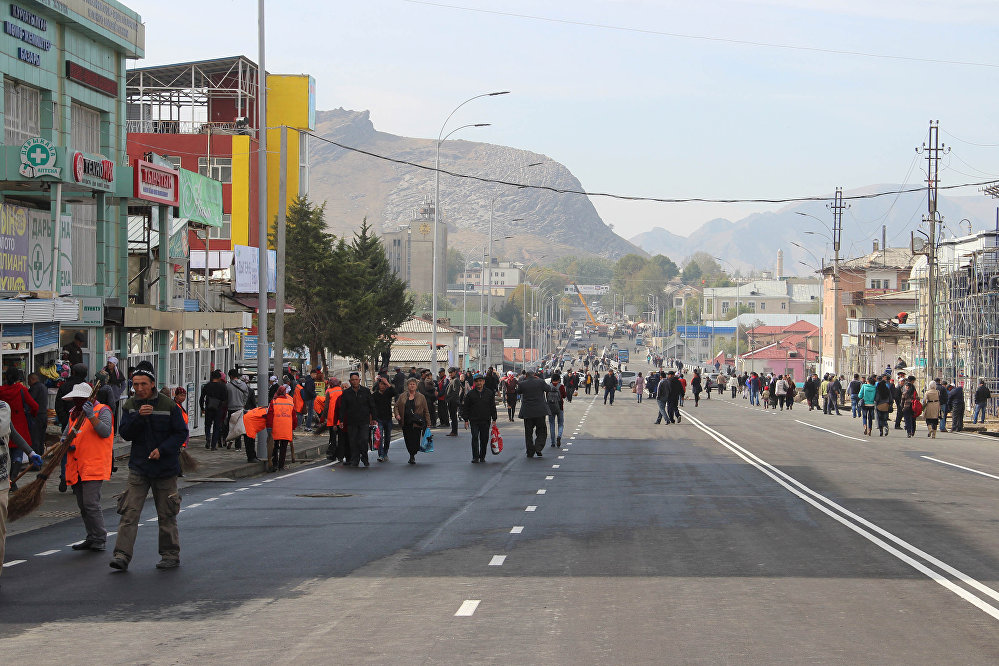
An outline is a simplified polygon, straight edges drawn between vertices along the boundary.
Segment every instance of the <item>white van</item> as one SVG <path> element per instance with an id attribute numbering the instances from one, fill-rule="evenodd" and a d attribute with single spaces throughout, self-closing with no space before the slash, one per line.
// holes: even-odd
<path id="1" fill-rule="evenodd" d="M 581 341 L 583 338 L 583 331 L 581 330 L 576 330 L 574 334 L 574 340 L 577 341 Z"/>

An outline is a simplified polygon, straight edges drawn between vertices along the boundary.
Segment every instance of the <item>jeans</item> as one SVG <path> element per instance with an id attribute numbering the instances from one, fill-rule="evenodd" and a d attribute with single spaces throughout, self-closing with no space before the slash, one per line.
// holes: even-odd
<path id="1" fill-rule="evenodd" d="M 304 411 L 305 415 L 305 428 L 310 431 L 313 427 L 313 422 L 314 410 L 313 406 L 314 398 L 312 401 L 306 400 L 306 406 Z"/>
<path id="2" fill-rule="evenodd" d="M 850 394 L 851 404 L 851 415 L 854 419 L 861 414 L 861 409 L 858 394 Z"/>
<path id="3" fill-rule="evenodd" d="M 553 446 L 556 442 L 556 437 L 561 438 L 564 428 L 564 411 L 558 411 L 557 414 L 552 414 L 548 416 L 548 421 L 550 432 L 550 442 Z M 557 435 L 556 432 L 556 419 L 557 421 Z"/>
<path id="4" fill-rule="evenodd" d="M 668 412 L 666 403 L 661 401 L 657 401 L 657 403 L 659 414 L 656 423 L 661 423 L 663 419 L 668 423 L 672 422 L 671 418 Z"/>
<path id="5" fill-rule="evenodd" d="M 525 435 L 525 443 L 527 455 L 531 456 L 535 454 L 541 455 L 544 450 L 547 437 L 547 416 L 540 416 L 538 417 L 524 417 Z"/>
<path id="6" fill-rule="evenodd" d="M 392 419 L 390 418 L 386 420 L 377 420 L 382 432 L 382 436 L 378 452 L 378 457 L 385 458 L 388 456 L 391 440 L 391 435 L 393 423 Z"/>
<path id="7" fill-rule="evenodd" d="M 760 403 L 759 398 L 759 391 L 751 388 L 749 397 L 750 405 L 755 405 L 759 406 Z"/>
<path id="8" fill-rule="evenodd" d="M 914 435 L 915 431 L 915 417 L 912 411 L 908 409 L 908 411 L 903 412 L 903 416 L 905 427 L 906 432 L 910 435 Z"/>
<path id="9" fill-rule="evenodd" d="M 608 395 L 610 399 L 610 404 L 613 405 L 614 401 L 614 397 L 616 392 L 617 391 L 611 388 L 605 387 L 604 390 L 604 404 L 607 404 L 608 400 Z"/>
<path id="10" fill-rule="evenodd" d="M 890 412 L 876 411 L 878 425 L 879 429 L 883 428 L 887 431 L 889 420 Z"/>
<path id="11" fill-rule="evenodd" d="M 973 424 L 977 423 L 980 415 L 982 423 L 985 423 L 985 418 L 986 404 L 982 403 L 975 403 L 973 411 Z"/>
<path id="12" fill-rule="evenodd" d="M 484 460 L 490 440 L 490 421 L 483 421 L 481 422 L 470 422 L 469 426 L 471 433 L 471 445 L 473 460 Z"/>
<path id="13" fill-rule="evenodd" d="M 679 416 L 678 401 L 669 401 L 666 403 L 667 407 L 667 414 L 669 418 L 669 423 L 674 423 L 679 421 Z"/>
<path id="14" fill-rule="evenodd" d="M 640 391 L 636 391 L 637 398 L 637 402 L 640 403 L 642 402 L 642 397 L 643 397 L 642 393 L 644 392 Z"/>
<path id="15" fill-rule="evenodd" d="M 874 425 L 874 413 L 876 410 L 873 405 L 863 405 L 860 409 L 863 422 L 863 425 L 867 428 L 873 429 Z"/>
<path id="16" fill-rule="evenodd" d="M 140 475 L 130 471 L 127 488 L 118 501 L 118 512 L 121 516 L 114 551 L 115 556 L 122 556 L 127 563 L 131 560 L 140 516 L 147 494 L 151 488 L 158 518 L 158 548 L 160 556 L 167 560 L 179 560 L 180 547 L 177 519 L 181 504 L 181 497 L 177 489 L 177 477 L 153 478 Z"/>
<path id="17" fill-rule="evenodd" d="M 939 425 L 939 431 L 945 431 L 947 423 L 948 412 L 947 408 L 942 405 L 941 407 Z"/>

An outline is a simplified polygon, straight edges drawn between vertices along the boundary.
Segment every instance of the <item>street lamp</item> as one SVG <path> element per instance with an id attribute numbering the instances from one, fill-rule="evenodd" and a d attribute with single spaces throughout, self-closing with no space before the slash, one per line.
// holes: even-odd
<path id="1" fill-rule="evenodd" d="M 528 277 L 530 268 L 538 264 L 540 260 L 548 255 L 541 255 L 534 261 L 527 265 L 524 270 L 523 291 L 522 326 L 521 350 L 522 352 L 522 369 L 526 369 L 526 340 L 527 330 L 526 326 L 527 314 L 527 289 L 529 284 Z"/>
<path id="2" fill-rule="evenodd" d="M 444 136 L 444 131 L 451 117 L 463 106 L 469 102 L 482 97 L 505 95 L 510 91 L 500 91 L 476 95 L 466 100 L 453 109 L 446 118 L 441 127 L 436 145 L 434 219 L 432 248 L 433 252 L 432 271 L 432 367 L 435 372 L 438 368 L 437 341 L 437 314 L 438 282 L 438 239 L 440 191 L 439 187 L 440 177 L 440 147 L 444 140 L 456 131 L 468 126 L 460 127 Z M 471 127 L 479 127 L 485 126 L 489 124 L 472 124 Z"/>

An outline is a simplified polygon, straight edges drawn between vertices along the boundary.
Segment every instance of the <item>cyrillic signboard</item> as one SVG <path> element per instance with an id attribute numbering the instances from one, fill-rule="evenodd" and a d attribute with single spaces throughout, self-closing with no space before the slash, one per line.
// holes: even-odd
<path id="1" fill-rule="evenodd" d="M 258 248 L 246 246 L 236 245 L 234 249 L 234 288 L 236 293 L 259 293 L 259 255 Z M 268 279 L 267 292 L 276 292 L 276 250 L 267 250 L 268 262 Z"/>
<path id="2" fill-rule="evenodd" d="M 609 293 L 610 287 L 609 285 L 584 285 L 577 285 L 581 294 L 585 296 L 590 295 L 603 295 Z M 564 294 L 574 296 L 577 294 L 576 289 L 574 285 L 568 285 L 564 287 Z"/>
<path id="3" fill-rule="evenodd" d="M 195 222 L 218 228 L 222 227 L 223 204 L 222 197 L 222 184 L 215 180 L 190 171 L 181 169 L 179 175 L 180 196 L 179 201 L 179 217 Z"/>
<path id="4" fill-rule="evenodd" d="M 134 162 L 134 196 L 139 199 L 145 200 L 164 205 L 177 206 L 179 199 L 179 187 L 177 170 L 165 168 L 137 158 Z"/>

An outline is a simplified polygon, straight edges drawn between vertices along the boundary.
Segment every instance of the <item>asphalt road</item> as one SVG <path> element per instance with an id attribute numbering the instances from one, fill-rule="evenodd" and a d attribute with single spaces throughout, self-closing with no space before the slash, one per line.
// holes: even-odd
<path id="1" fill-rule="evenodd" d="M 457 441 L 437 435 L 437 450 L 406 466 L 404 451 L 368 469 L 344 470 L 319 465 L 287 475 L 187 490 L 181 515 L 182 567 L 156 572 L 155 516 L 149 503 L 129 572 L 113 573 L 106 564 L 111 554 L 74 553 L 67 546 L 82 535 L 76 520 L 11 537 L 7 547 L 8 565 L 0 578 L 0 662 L 51 663 L 81 656 L 107 663 L 185 663 L 226 660 L 235 663 L 533 664 L 650 663 L 999 663 L 999 441 L 966 435 L 863 437 L 859 420 L 796 409 L 788 414 L 751 409 L 740 397 L 686 402 L 682 424 L 654 426 L 655 403 L 639 403 L 625 390 L 612 408 L 584 393 L 568 407 L 563 450 L 547 449 L 543 459 L 525 458 L 521 424 L 503 423 L 506 450 L 483 465 L 471 465 L 466 434 Z"/>

